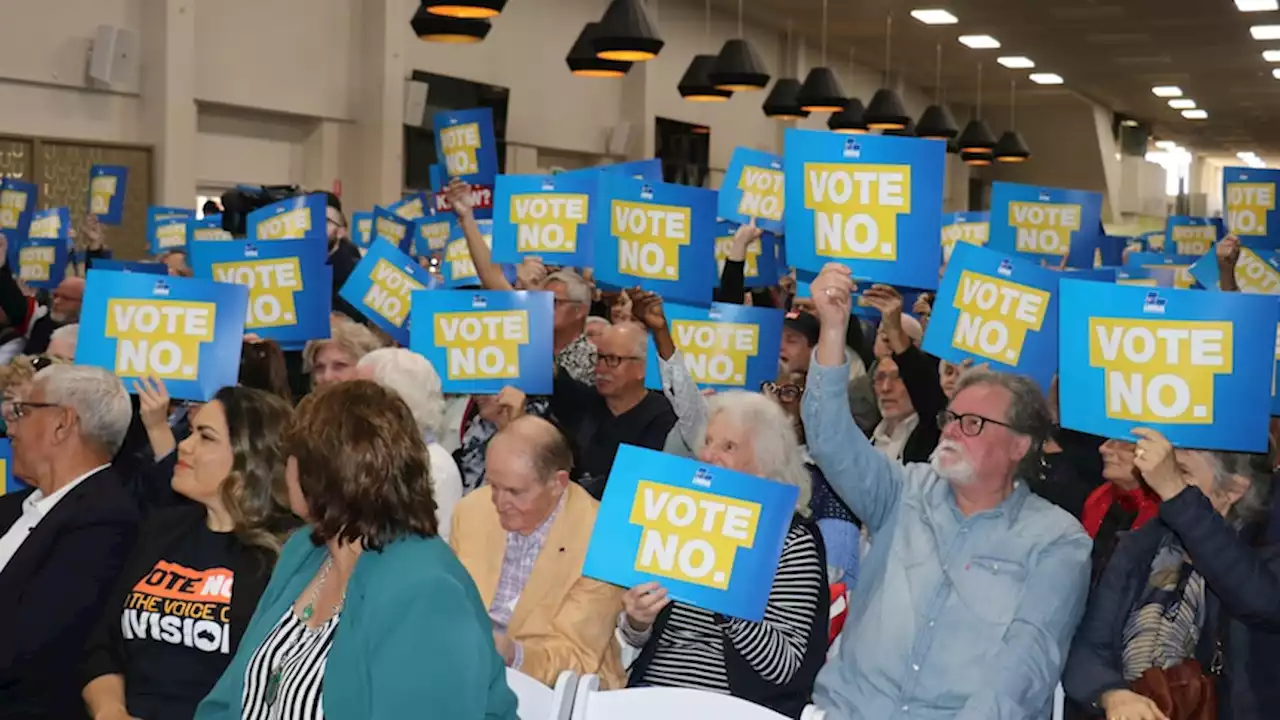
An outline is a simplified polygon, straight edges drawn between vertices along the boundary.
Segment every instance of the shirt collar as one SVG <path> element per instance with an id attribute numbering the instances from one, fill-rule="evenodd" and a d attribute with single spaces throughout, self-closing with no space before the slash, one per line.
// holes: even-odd
<path id="1" fill-rule="evenodd" d="M 916 428 L 919 423 L 919 417 L 917 412 L 898 422 L 892 434 L 886 431 L 887 423 L 883 418 L 873 431 L 874 442 L 878 444 L 889 443 L 900 441 L 904 442 Z"/>
<path id="2" fill-rule="evenodd" d="M 981 517 L 1006 517 L 1008 526 L 1011 527 L 1016 521 L 1031 491 L 1025 482 L 1015 479 L 1013 491 L 1001 504 L 990 510 L 981 512 L 969 517 L 965 516 L 956 503 L 954 491 L 950 483 L 946 483 L 946 491 L 950 497 L 950 504 L 957 518 L 961 522 Z"/>
<path id="3" fill-rule="evenodd" d="M 555 508 L 549 516 L 532 532 L 526 536 L 514 531 L 508 533 L 509 540 L 526 543 L 531 542 L 535 542 L 539 545 L 544 543 L 556 518 L 563 507 L 568 493 L 566 490 L 561 496 Z"/>
<path id="4" fill-rule="evenodd" d="M 110 466 L 107 464 L 103 464 L 74 479 L 52 494 L 46 497 L 39 488 L 34 491 L 23 501 L 24 511 L 33 510 L 42 518 L 61 500 L 85 480 Z"/>

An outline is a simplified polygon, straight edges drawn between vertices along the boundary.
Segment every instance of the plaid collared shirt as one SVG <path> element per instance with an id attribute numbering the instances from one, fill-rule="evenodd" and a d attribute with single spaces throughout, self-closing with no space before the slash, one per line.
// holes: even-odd
<path id="1" fill-rule="evenodd" d="M 522 535 L 517 532 L 508 532 L 505 553 L 498 583 L 489 612 L 496 629 L 505 632 L 524 588 L 528 581 L 540 552 L 545 543 L 555 519 L 564 505 L 566 495 L 562 495 L 557 507 L 545 521 L 529 535 Z"/>

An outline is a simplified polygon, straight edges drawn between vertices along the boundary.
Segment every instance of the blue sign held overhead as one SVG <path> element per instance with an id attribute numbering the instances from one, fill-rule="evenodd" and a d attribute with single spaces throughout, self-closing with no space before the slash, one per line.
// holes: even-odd
<path id="1" fill-rule="evenodd" d="M 874 284 L 872 283 L 857 283 L 851 297 L 851 314 L 878 323 L 881 317 L 879 310 L 865 301 L 862 294 Z M 796 298 L 805 299 L 812 299 L 811 284 L 818 274 L 801 271 L 796 271 Z M 893 286 L 903 298 L 904 313 L 914 316 L 912 309 L 919 297 L 927 291 L 899 286 Z"/>
<path id="2" fill-rule="evenodd" d="M 1186 256 L 1152 252 L 1145 253 L 1130 253 L 1126 263 L 1127 267 L 1171 272 L 1174 278 L 1172 287 L 1179 289 L 1189 289 L 1195 287 L 1197 281 L 1192 272 L 1193 266 L 1200 260 L 1200 256 Z"/>
<path id="3" fill-rule="evenodd" d="M 474 211 L 477 218 L 490 218 L 492 210 L 492 190 L 499 171 L 499 163 L 491 108 L 477 108 L 466 110 L 449 110 L 438 113 L 433 117 L 437 156 L 442 159 L 445 172 L 444 184 L 451 178 L 457 178 L 472 186 L 475 201 Z"/>
<path id="4" fill-rule="evenodd" d="M 188 240 L 188 225 L 194 221 L 195 213 L 189 209 L 152 206 L 148 208 L 146 234 L 149 252 L 153 256 L 159 256 L 167 252 L 185 250 Z"/>
<path id="5" fill-rule="evenodd" d="M 0 180 L 0 232 L 5 238 L 8 244 L 8 260 L 11 266 L 16 262 L 19 244 L 28 237 L 30 227 L 38 200 L 38 187 L 34 184 L 7 177 Z"/>
<path id="6" fill-rule="evenodd" d="M 413 294 L 414 313 L 411 322 L 411 349 L 429 359 L 440 376 L 444 392 L 462 394 L 496 394 L 508 385 L 530 394 L 548 395 L 552 392 L 554 353 L 552 341 L 554 318 L 553 294 L 548 292 L 451 290 L 418 291 Z"/>
<path id="7" fill-rule="evenodd" d="M 744 284 L 746 288 L 762 288 L 774 286 L 779 281 L 779 267 L 777 257 L 777 246 L 781 241 L 771 233 L 763 232 L 760 238 L 748 244 L 743 262 Z M 716 288 L 720 287 L 725 265 L 735 237 L 736 227 L 729 222 L 718 222 L 715 240 L 715 257 L 717 265 Z"/>
<path id="8" fill-rule="evenodd" d="M 1271 250 L 1280 249 L 1280 213 L 1277 209 L 1277 185 L 1280 181 L 1280 170 L 1231 167 L 1223 169 L 1224 206 L 1226 210 L 1226 224 L 1229 231 L 1244 242 Z"/>
<path id="9" fill-rule="evenodd" d="M 754 219 L 758 228 L 776 235 L 782 235 L 785 229 L 784 220 L 786 187 L 781 156 L 763 151 L 740 147 L 735 150 L 718 195 L 718 216 L 735 224 L 747 224 Z"/>
<path id="10" fill-rule="evenodd" d="M 233 240 L 232 234 L 223 228 L 221 214 L 206 216 L 202 219 L 190 221 L 187 226 L 187 247 L 192 246 L 195 242 Z"/>
<path id="11" fill-rule="evenodd" d="M 455 223 L 449 241 L 445 247 L 444 258 L 440 265 L 440 271 L 444 287 L 452 289 L 472 287 L 477 287 L 481 285 L 477 270 L 460 224 Z M 477 221 L 477 226 L 486 245 L 492 248 L 492 221 Z"/>
<path id="12" fill-rule="evenodd" d="M 384 240 L 398 248 L 402 252 L 408 254 L 414 245 L 414 221 L 408 220 L 396 214 L 388 208 L 377 206 L 373 212 L 373 232 L 375 240 Z"/>
<path id="13" fill-rule="evenodd" d="M 672 338 L 695 382 L 703 389 L 759 391 L 762 383 L 777 379 L 784 311 L 770 308 L 758 308 L 729 303 L 713 303 L 709 309 L 675 304 L 664 304 Z M 651 389 L 662 390 L 662 383 L 657 350 L 650 338 L 646 367 L 646 385 Z"/>
<path id="14" fill-rule="evenodd" d="M 351 240 L 359 248 L 366 249 L 370 246 L 374 238 L 373 225 L 374 212 L 369 212 L 362 211 L 352 213 L 351 218 Z"/>
<path id="15" fill-rule="evenodd" d="M 1237 286 L 1242 293 L 1280 295 L 1280 253 L 1261 249 L 1256 250 L 1246 247 L 1240 247 L 1240 255 L 1233 272 Z M 1189 270 L 1198 283 L 1207 289 L 1220 290 L 1218 261 L 1216 252 L 1210 252 L 1198 259 Z"/>
<path id="16" fill-rule="evenodd" d="M 91 267 L 98 270 L 128 273 L 138 273 L 156 275 L 169 275 L 169 268 L 164 262 L 140 262 L 101 258 L 92 258 Z"/>
<path id="17" fill-rule="evenodd" d="M 937 288 L 939 267 L 945 144 L 921 139 L 880 136 L 849 136 L 832 133 L 790 129 L 785 132 L 785 173 L 788 198 L 785 239 L 788 260 L 795 268 L 817 274 L 827 262 L 840 262 L 850 267 L 855 277 L 881 283 L 928 289 Z"/>
<path id="18" fill-rule="evenodd" d="M 415 221 L 426 216 L 432 209 L 432 205 L 426 193 L 414 193 L 403 198 L 399 201 L 390 205 L 386 209 L 404 220 Z"/>
<path id="19" fill-rule="evenodd" d="M 593 210 L 599 211 L 599 205 L 592 206 L 592 193 L 597 187 L 596 179 L 586 175 L 562 176 L 522 176 L 502 175 L 497 178 L 493 219 L 493 258 L 495 262 L 518 263 L 526 256 L 539 256 L 549 265 L 584 267 L 592 265 L 592 243 L 596 222 L 604 222 Z"/>
<path id="20" fill-rule="evenodd" d="M 1036 261 L 1047 260 L 1052 262 L 1070 254 L 1072 243 L 1101 235 L 1101 193 L 998 182 L 992 185 L 990 248 L 1003 253 L 1018 253 Z"/>
<path id="21" fill-rule="evenodd" d="M 1170 216 L 1167 221 L 1164 251 L 1171 254 L 1201 256 L 1211 252 L 1216 241 L 1220 239 L 1219 230 L 1223 225 L 1215 223 L 1213 218 L 1181 216 Z"/>
<path id="22" fill-rule="evenodd" d="M 442 192 L 447 184 L 448 181 L 445 174 L 444 169 L 441 164 L 433 164 L 428 167 L 428 176 L 429 188 L 433 194 Z"/>
<path id="23" fill-rule="evenodd" d="M 320 192 L 288 198 L 271 204 L 248 213 L 246 220 L 247 239 L 262 241 L 274 240 L 327 239 L 327 197 Z"/>
<path id="24" fill-rule="evenodd" d="M 986 245 L 989 239 L 990 223 L 990 212 L 955 212 L 944 214 L 942 222 L 941 242 L 945 259 L 953 251 L 956 243 L 965 243 L 981 247 Z"/>
<path id="25" fill-rule="evenodd" d="M 113 226 L 122 224 L 129 171 L 126 166 L 94 165 L 90 168 L 88 202 L 88 212 L 96 216 L 102 224 Z"/>
<path id="26" fill-rule="evenodd" d="M 414 230 L 414 254 L 421 257 L 425 257 L 438 253 L 444 249 L 452 236 L 460 231 L 456 218 L 450 215 L 434 213 L 415 221 Z"/>
<path id="27" fill-rule="evenodd" d="M 622 445 L 618 449 L 601 503 L 583 567 L 583 575 L 628 588 L 650 581 L 661 583 L 674 601 L 754 622 L 762 621 L 785 538 L 797 503 L 797 487 L 630 445 Z M 688 562 L 695 555 L 700 562 Z"/>
<path id="28" fill-rule="evenodd" d="M 68 261 L 68 250 L 65 238 L 30 238 L 20 244 L 18 267 L 20 279 L 28 286 L 35 289 L 53 290 L 63 281 Z"/>
<path id="29" fill-rule="evenodd" d="M 237 384 L 248 296 L 246 287 L 191 278 L 124 273 L 90 269 L 87 274 L 75 363 L 103 367 L 117 374 L 129 390 L 139 377 L 153 376 L 163 379 L 172 398 L 206 402 L 222 387 Z"/>
<path id="30" fill-rule="evenodd" d="M 411 310 L 412 292 L 430 288 L 434 285 L 428 273 L 413 259 L 385 240 L 376 240 L 339 291 L 339 296 L 348 302 L 402 346 L 408 346 L 410 341 L 408 318 Z"/>
<path id="31" fill-rule="evenodd" d="M 1176 446 L 1210 450 L 1266 452 L 1279 309 L 1275 298 L 1240 294 L 1122 286 L 1064 279 L 1060 284 L 1060 398 L 1062 427 L 1110 438 L 1130 439 L 1134 427 L 1150 427 L 1164 434 Z"/>
<path id="32" fill-rule="evenodd" d="M 70 211 L 68 207 L 57 207 L 35 212 L 28 230 L 28 238 L 51 239 L 62 239 L 66 240 L 70 238 L 72 229 Z"/>

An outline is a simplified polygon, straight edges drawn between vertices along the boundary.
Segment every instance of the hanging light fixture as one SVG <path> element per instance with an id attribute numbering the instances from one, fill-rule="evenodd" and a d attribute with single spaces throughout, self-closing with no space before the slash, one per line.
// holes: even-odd
<path id="1" fill-rule="evenodd" d="M 980 153 L 966 152 L 962 151 L 960 154 L 963 161 L 966 164 L 973 167 L 983 167 L 992 165 L 991 155 Z"/>
<path id="2" fill-rule="evenodd" d="M 800 119 L 808 117 L 809 113 L 801 108 L 798 100 L 798 96 L 801 89 L 801 83 L 792 77 L 778 79 L 762 106 L 766 116 L 774 119 L 787 121 Z M 787 58 L 791 59 L 792 47 L 792 23 L 788 19 L 786 46 Z"/>
<path id="3" fill-rule="evenodd" d="M 567 63 L 573 75 L 581 77 L 608 78 L 616 78 L 625 76 L 632 66 L 632 63 L 604 60 L 597 58 L 592 44 L 598 32 L 599 23 L 588 23 L 583 29 L 566 58 Z"/>
<path id="4" fill-rule="evenodd" d="M 743 27 L 743 0 L 738 0 L 738 37 L 727 41 L 724 45 L 712 69 L 710 79 L 720 90 L 733 92 L 740 91 L 758 91 L 767 86 L 770 78 L 763 61 L 749 42 L 745 39 Z"/>
<path id="5" fill-rule="evenodd" d="M 868 127 L 872 129 L 889 130 L 902 130 L 909 124 L 910 118 L 906 112 L 901 98 L 891 86 L 891 39 L 892 17 L 891 11 L 886 18 L 886 37 L 884 86 L 876 92 L 866 110 L 865 117 Z"/>
<path id="6" fill-rule="evenodd" d="M 593 43 L 596 54 L 601 59 L 625 62 L 644 62 L 656 57 L 664 45 L 664 41 L 659 37 L 642 0 L 613 0 L 603 16 L 598 33 Z"/>
<path id="7" fill-rule="evenodd" d="M 888 136 L 911 137 L 918 137 L 917 128 L 915 122 L 908 118 L 905 126 L 899 129 L 883 130 L 882 135 Z"/>
<path id="8" fill-rule="evenodd" d="M 949 110 L 941 101 L 941 77 L 942 45 L 938 43 L 936 53 L 936 75 L 934 103 L 925 110 L 916 126 L 916 134 L 922 138 L 946 141 L 956 137 L 959 133 L 959 129 L 954 118 Z"/>
<path id="9" fill-rule="evenodd" d="M 1026 142 L 1016 130 L 1015 119 L 1016 81 L 1011 80 L 1010 87 L 1010 127 L 1000 138 L 995 147 L 994 154 L 998 161 L 1004 163 L 1019 163 L 1027 161 L 1031 154 Z"/>
<path id="10" fill-rule="evenodd" d="M 423 7 L 419 7 L 411 20 L 411 26 L 419 39 L 430 42 L 457 44 L 467 44 L 483 42 L 491 28 L 490 20 L 457 18 L 431 14 Z"/>
<path id="11" fill-rule="evenodd" d="M 471 19 L 486 19 L 498 16 L 506 6 L 508 0 L 425 0 L 421 6 L 430 14 L 447 17 Z"/>
<path id="12" fill-rule="evenodd" d="M 717 63 L 717 55 L 695 55 L 678 85 L 678 91 L 685 100 L 696 102 L 725 102 L 732 96 L 732 92 L 717 88 L 712 78 L 712 72 Z M 704 46 L 710 46 L 711 1 L 706 0 L 705 7 L 704 38 Z"/>
<path id="13" fill-rule="evenodd" d="M 847 98 L 845 106 L 841 111 L 832 114 L 828 120 L 828 128 L 835 132 L 843 134 L 864 134 L 869 132 L 864 118 L 865 108 L 861 100 L 855 97 Z M 850 77 L 854 76 L 854 62 L 856 47 L 850 46 Z"/>
<path id="14" fill-rule="evenodd" d="M 997 142 L 991 129 L 985 121 L 981 119 L 981 103 L 982 63 L 978 64 L 978 74 L 977 99 L 974 118 L 967 125 L 958 140 L 962 155 L 966 163 L 973 165 L 990 165 L 989 158 Z M 983 163 L 972 162 L 965 156 L 983 156 L 988 161 Z"/>
<path id="15" fill-rule="evenodd" d="M 801 89 L 798 99 L 803 110 L 810 112 L 838 112 L 844 109 L 846 102 L 842 89 L 836 76 L 830 68 L 825 67 L 827 54 L 828 0 L 822 0 L 822 16 L 823 20 L 821 66 L 812 68 L 809 72 Z"/>

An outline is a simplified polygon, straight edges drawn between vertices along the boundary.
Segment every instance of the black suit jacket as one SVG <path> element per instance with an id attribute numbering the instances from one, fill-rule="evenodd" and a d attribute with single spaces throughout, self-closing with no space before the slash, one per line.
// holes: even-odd
<path id="1" fill-rule="evenodd" d="M 5 618 L 5 629 L 0 644 L 0 719 L 33 718 L 82 718 L 86 715 L 81 697 L 82 677 L 79 671 L 88 637 L 102 611 L 103 604 L 135 542 L 139 520 L 138 510 L 109 467 L 84 480 L 58 503 L 33 530 L 0 575 L 0 618 Z M 22 514 L 22 503 L 32 490 L 0 497 L 0 533 L 6 532 Z"/>

